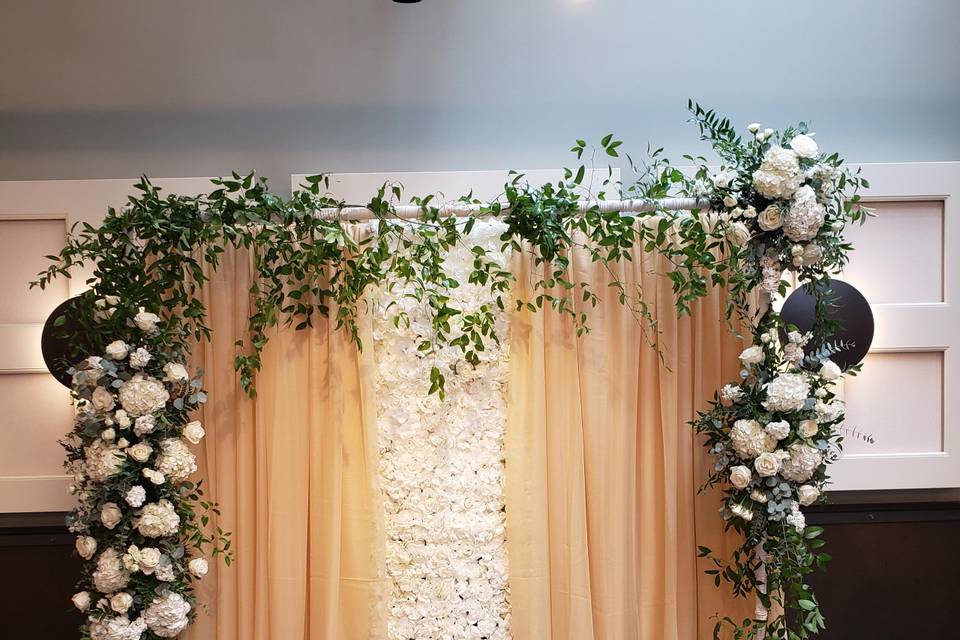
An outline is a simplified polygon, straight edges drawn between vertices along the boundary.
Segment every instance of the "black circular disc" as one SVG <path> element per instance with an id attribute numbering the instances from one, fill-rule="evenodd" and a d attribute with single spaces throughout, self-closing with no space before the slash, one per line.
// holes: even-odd
<path id="1" fill-rule="evenodd" d="M 83 329 L 78 317 L 83 312 L 84 293 L 63 302 L 54 310 L 45 322 L 41 338 L 42 355 L 47 368 L 57 381 L 67 387 L 71 387 L 72 376 L 66 371 L 96 351 L 85 337 L 87 333 Z"/>
<path id="2" fill-rule="evenodd" d="M 828 310 L 827 317 L 838 322 L 840 326 L 835 333 L 827 338 L 828 342 L 840 341 L 853 344 L 830 357 L 843 369 L 863 361 L 871 345 L 874 333 L 874 318 L 869 304 L 863 295 L 851 285 L 840 280 L 832 279 L 828 285 L 829 291 L 827 295 Z M 785 323 L 795 325 L 802 333 L 812 330 L 815 314 L 815 297 L 804 288 L 799 288 L 790 295 L 785 302 L 780 314 Z M 807 351 L 818 348 L 822 341 L 822 336 L 815 336 Z"/>

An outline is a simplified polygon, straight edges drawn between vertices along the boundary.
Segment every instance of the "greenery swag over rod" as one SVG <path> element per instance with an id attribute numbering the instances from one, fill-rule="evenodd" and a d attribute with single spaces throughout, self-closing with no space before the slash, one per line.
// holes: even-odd
<path id="1" fill-rule="evenodd" d="M 840 347 L 829 340 L 836 328 L 826 314 L 830 274 L 845 265 L 851 247 L 843 238 L 844 225 L 866 219 L 857 191 L 869 185 L 836 154 L 823 154 L 803 122 L 779 132 L 752 123 L 744 140 L 727 119 L 690 102 L 691 118 L 719 157 L 720 170 L 711 170 L 705 157 L 683 156 L 696 170 L 684 174 L 657 149 L 638 164 L 625 156 L 635 178 L 625 185 L 608 177 L 597 185 L 588 184 L 586 155 L 620 158 L 622 142 L 607 134 L 596 148 L 579 139 L 571 150 L 579 162 L 557 182 L 536 187 L 514 172 L 498 199 L 485 203 L 468 194 L 459 201 L 477 206 L 477 214 L 464 218 L 445 217 L 431 196 L 408 198 L 422 211 L 417 221 L 393 223 L 393 208 L 405 199 L 400 185 L 384 184 L 366 205 L 373 213 L 369 234 L 353 234 L 347 222 L 314 215 L 315 210 L 348 206 L 327 193 L 328 176 L 313 176 L 286 201 L 268 191 L 265 180 L 249 175 L 213 180 L 214 190 L 201 196 L 164 195 L 144 177 L 124 208 L 110 209 L 101 226 L 72 229 L 66 246 L 33 284 L 41 287 L 85 264 L 93 264 L 90 292 L 78 301 L 88 358 L 73 365 L 76 426 L 64 442 L 80 505 L 69 522 L 85 565 L 75 604 L 88 614 L 82 637 L 97 640 L 175 638 L 195 616 L 193 582 L 206 572 L 205 548 L 231 562 L 229 533 L 209 530 L 209 511 L 217 509 L 187 477 L 196 467 L 187 443 L 197 444 L 204 429 L 188 415 L 207 399 L 199 377 L 184 367 L 193 344 L 211 338 L 200 290 L 228 247 L 250 249 L 256 270 L 247 338 L 238 342 L 234 366 L 251 398 L 270 330 L 282 324 L 307 329 L 317 316 L 329 317 L 362 348 L 357 320 L 366 310 L 363 293 L 370 285 L 404 289 L 430 312 L 430 332 L 418 337 L 417 350 L 427 360 L 443 345 L 458 347 L 464 366 L 474 365 L 496 335 L 492 306 L 468 313 L 456 307 L 451 292 L 461 284 L 444 270 L 444 256 L 452 247 L 468 245 L 475 259 L 467 280 L 489 288 L 496 305 L 534 312 L 546 307 L 568 317 L 579 337 L 590 330 L 583 306 L 599 304 L 600 293 L 571 275 L 570 259 L 579 250 L 608 269 L 612 294 L 642 324 L 650 345 L 658 346 L 656 317 L 639 287 L 618 279 L 613 268 L 636 246 L 667 258 L 677 314 L 683 315 L 713 287 L 726 287 L 730 329 L 749 322 L 756 340 L 742 355 L 741 381 L 725 386 L 693 423 L 716 460 L 706 487 L 724 487 L 723 519 L 743 535 L 743 544 L 727 559 L 701 548 L 716 583 L 728 582 L 737 595 L 755 594 L 758 609 L 753 619 L 718 618 L 714 636 L 797 639 L 813 637 L 825 624 L 805 576 L 825 562 L 819 528 L 805 527 L 800 507 L 818 501 L 842 438 L 843 407 L 830 388 L 843 372 L 828 358 Z M 512 299 L 513 275 L 468 239 L 476 219 L 497 215 L 504 222 L 503 247 L 532 254 L 538 273 L 530 299 Z M 788 269 L 818 298 L 813 335 L 788 328 L 769 304 L 771 296 L 786 293 Z M 659 209 L 635 214 L 577 209 L 584 198 L 603 199 L 702 198 L 711 208 L 680 213 Z M 432 366 L 428 390 L 443 397 L 446 378 L 457 370 Z M 403 310 L 387 309 L 393 323 L 410 325 Z"/>

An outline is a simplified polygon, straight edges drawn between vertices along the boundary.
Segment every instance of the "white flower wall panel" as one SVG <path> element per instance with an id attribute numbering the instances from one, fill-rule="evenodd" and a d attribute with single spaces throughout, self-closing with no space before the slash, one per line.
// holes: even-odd
<path id="1" fill-rule="evenodd" d="M 443 638 L 505 640 L 510 637 L 510 612 L 505 535 L 503 438 L 506 419 L 507 347 L 509 335 L 506 312 L 498 312 L 496 324 L 501 343 L 479 354 L 482 361 L 475 367 L 461 361 L 459 349 L 448 347 L 427 356 L 417 350 L 418 338 L 433 331 L 422 303 L 408 296 L 410 289 L 397 288 L 391 291 L 379 289 L 369 295 L 373 304 L 379 444 L 379 465 L 387 541 L 386 567 L 389 586 L 388 635 L 391 640 L 436 639 Z M 474 260 L 468 246 L 460 246 L 449 253 L 445 268 L 462 286 L 449 291 L 455 305 L 468 313 L 495 302 L 487 288 L 466 283 Z M 477 223 L 468 243 L 483 246 L 502 266 L 507 264 L 498 239 L 503 227 L 498 223 Z M 427 394 L 430 370 L 436 365 L 446 376 L 446 399 Z M 395 326 L 390 317 L 399 310 L 405 312 L 411 321 Z M 449 368 L 459 361 L 456 374 Z"/>

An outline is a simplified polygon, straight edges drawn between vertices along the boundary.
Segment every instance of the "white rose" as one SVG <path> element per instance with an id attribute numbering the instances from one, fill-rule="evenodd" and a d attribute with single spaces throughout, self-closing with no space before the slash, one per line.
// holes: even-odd
<path id="1" fill-rule="evenodd" d="M 100 514 L 100 520 L 105 527 L 112 530 L 122 519 L 122 513 L 118 505 L 113 502 L 108 502 L 102 506 Z"/>
<path id="2" fill-rule="evenodd" d="M 757 217 L 757 212 L 754 206 L 751 205 L 746 207 L 743 211 L 743 217 L 751 219 Z"/>
<path id="3" fill-rule="evenodd" d="M 760 129 L 762 125 L 759 123 L 751 123 L 747 125 L 747 128 L 750 133 L 756 134 Z"/>
<path id="4" fill-rule="evenodd" d="M 143 463 L 147 461 L 154 450 L 148 443 L 140 442 L 130 447 L 126 450 L 128 455 L 137 462 Z"/>
<path id="5" fill-rule="evenodd" d="M 165 375 L 164 379 L 173 382 L 182 382 L 189 379 L 189 374 L 184 365 L 177 363 L 168 363 L 162 368 Z"/>
<path id="6" fill-rule="evenodd" d="M 765 231 L 772 231 L 781 227 L 783 222 L 783 217 L 779 206 L 772 204 L 765 208 L 758 216 L 758 225 Z"/>
<path id="7" fill-rule="evenodd" d="M 150 547 L 145 547 L 140 549 L 138 554 L 133 554 L 137 561 L 140 571 L 146 575 L 150 575 L 154 573 L 157 568 L 160 564 L 163 556 L 159 549 Z"/>
<path id="8" fill-rule="evenodd" d="M 130 445 L 129 441 L 125 438 L 121 437 L 117 442 L 117 447 L 121 449 L 124 449 Z"/>
<path id="9" fill-rule="evenodd" d="M 817 157 L 819 150 L 818 146 L 814 139 L 808 135 L 802 134 L 796 136 L 790 141 L 789 145 L 799 157 L 808 159 Z"/>
<path id="10" fill-rule="evenodd" d="M 770 477 L 775 475 L 780 471 L 781 463 L 780 459 L 776 454 L 768 452 L 763 452 L 754 460 L 754 468 L 760 477 Z"/>
<path id="11" fill-rule="evenodd" d="M 808 506 L 816 502 L 820 495 L 820 490 L 811 485 L 803 485 L 798 488 L 798 501 L 803 506 Z"/>
<path id="12" fill-rule="evenodd" d="M 202 578 L 208 573 L 208 561 L 203 558 L 194 558 L 189 562 L 188 567 L 192 575 L 197 578 Z"/>
<path id="13" fill-rule="evenodd" d="M 822 361 L 821 360 L 820 377 L 827 381 L 832 381 L 841 377 L 843 372 L 838 365 L 831 360 L 827 359 Z"/>
<path id="14" fill-rule="evenodd" d="M 763 348 L 757 345 L 752 345 L 746 349 L 740 354 L 739 358 L 743 364 L 748 365 L 761 363 L 764 359 Z"/>
<path id="15" fill-rule="evenodd" d="M 790 425 L 788 421 L 780 420 L 782 421 L 771 422 L 766 425 L 765 430 L 769 435 L 778 440 L 786 438 L 790 432 Z"/>
<path id="16" fill-rule="evenodd" d="M 98 411 L 110 411 L 115 405 L 114 395 L 104 387 L 98 387 L 92 392 L 91 402 Z"/>
<path id="17" fill-rule="evenodd" d="M 114 417 L 115 420 L 122 430 L 131 427 L 131 419 L 123 409 L 120 409 L 115 412 Z"/>
<path id="18" fill-rule="evenodd" d="M 191 421 L 184 426 L 183 431 L 183 437 L 194 445 L 198 444 L 205 435 L 205 431 L 199 421 Z"/>
<path id="19" fill-rule="evenodd" d="M 726 235 L 731 244 L 735 246 L 741 246 L 747 243 L 750 239 L 751 235 L 746 225 L 741 222 L 734 222 L 727 227 Z"/>
<path id="20" fill-rule="evenodd" d="M 96 551 L 98 544 L 95 538 L 88 536 L 78 536 L 75 543 L 76 548 L 78 553 L 83 559 L 88 560 L 92 558 Z"/>
<path id="21" fill-rule="evenodd" d="M 804 245 L 802 257 L 802 266 L 814 266 L 820 261 L 823 252 L 820 246 L 811 242 L 810 244 Z"/>
<path id="22" fill-rule="evenodd" d="M 727 405 L 737 402 L 743 399 L 744 395 L 744 391 L 740 386 L 732 384 L 726 384 L 721 390 L 720 394 L 722 402 Z"/>
<path id="23" fill-rule="evenodd" d="M 730 482 L 736 489 L 743 489 L 748 486 L 752 478 L 752 474 L 749 468 L 742 465 L 731 467 L 730 472 Z"/>
<path id="24" fill-rule="evenodd" d="M 125 613 L 133 603 L 133 599 L 132 595 L 126 592 L 120 592 L 110 598 L 110 606 L 116 613 Z"/>
<path id="25" fill-rule="evenodd" d="M 764 492 L 755 488 L 751 493 L 750 496 L 752 500 L 758 503 L 768 503 L 768 498 Z"/>
<path id="26" fill-rule="evenodd" d="M 108 357 L 117 361 L 125 359 L 129 352 L 129 348 L 127 344 L 121 340 L 116 340 L 107 345 L 105 351 Z"/>
<path id="27" fill-rule="evenodd" d="M 737 199 L 735 196 L 727 194 L 723 199 L 723 203 L 726 207 L 731 208 L 735 207 L 737 204 Z"/>
<path id="28" fill-rule="evenodd" d="M 722 171 L 712 176 L 712 180 L 715 186 L 721 188 L 728 188 L 737 174 L 733 171 L 726 170 L 728 171 Z"/>
<path id="29" fill-rule="evenodd" d="M 799 427 L 799 431 L 802 436 L 806 438 L 810 438 L 817 434 L 819 429 L 818 424 L 815 420 L 808 419 L 800 422 Z"/>
<path id="30" fill-rule="evenodd" d="M 141 307 L 139 311 L 134 318 L 134 322 L 139 329 L 146 332 L 151 332 L 155 331 L 160 320 L 160 317 L 153 313 L 147 312 Z"/>
<path id="31" fill-rule="evenodd" d="M 90 608 L 91 600 L 90 594 L 86 591 L 82 591 L 73 595 L 71 599 L 76 608 L 81 611 L 85 611 Z"/>
<path id="32" fill-rule="evenodd" d="M 111 442 L 116 439 L 116 435 L 115 431 L 112 427 L 107 429 L 101 432 L 101 437 L 104 441 Z"/>

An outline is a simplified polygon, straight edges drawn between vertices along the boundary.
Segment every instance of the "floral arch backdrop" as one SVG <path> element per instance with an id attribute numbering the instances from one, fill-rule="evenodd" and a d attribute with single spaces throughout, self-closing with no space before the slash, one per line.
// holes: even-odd
<path id="1" fill-rule="evenodd" d="M 431 197 L 411 198 L 422 214 L 412 223 L 393 224 L 393 208 L 403 197 L 400 186 L 384 185 L 369 201 L 373 233 L 358 241 L 338 217 L 316 217 L 315 210 L 347 206 L 326 194 L 327 177 L 315 176 L 285 201 L 251 175 L 213 180 L 214 190 L 203 196 L 162 195 L 146 178 L 137 185 L 141 194 L 107 215 L 102 226 L 73 229 L 66 246 L 34 285 L 41 287 L 86 262 L 96 265 L 90 292 L 77 300 L 78 321 L 94 351 L 70 369 L 78 417 L 64 444 L 79 505 L 68 522 L 84 565 L 74 604 L 88 615 L 81 634 L 92 640 L 172 638 L 185 629 L 196 613 L 193 584 L 207 573 L 207 554 L 232 562 L 229 532 L 209 529 L 209 512 L 218 509 L 188 477 L 197 469 L 190 447 L 204 436 L 203 426 L 189 416 L 206 398 L 199 373 L 184 366 L 192 344 L 211 336 L 198 290 L 205 281 L 203 263 L 216 267 L 226 246 L 252 248 L 258 277 L 250 292 L 255 309 L 233 365 L 250 396 L 269 329 L 281 323 L 304 329 L 316 315 L 332 316 L 362 349 L 357 324 L 368 286 L 417 303 L 428 319 L 410 335 L 424 361 L 454 349 L 454 363 L 427 367 L 431 393 L 442 397 L 457 364 L 476 367 L 499 338 L 496 312 L 510 304 L 534 312 L 546 306 L 568 316 L 580 335 L 589 331 L 586 315 L 574 311 L 574 297 L 596 305 L 600 296 L 585 283 L 568 281 L 568 253 L 577 248 L 605 266 L 625 259 L 634 245 L 666 255 L 678 315 L 715 285 L 728 290 L 727 316 L 732 330 L 746 321 L 753 329 L 754 343 L 742 353 L 740 379 L 725 386 L 693 423 L 716 462 L 704 488 L 720 487 L 724 494 L 722 517 L 744 540 L 728 559 L 701 547 L 698 553 L 712 562 L 711 578 L 757 600 L 754 619 L 719 617 L 714 636 L 808 638 L 825 625 L 805 576 L 825 564 L 819 528 L 805 526 L 802 508 L 821 499 L 828 466 L 840 448 L 844 408 L 831 388 L 844 373 L 829 357 L 841 346 L 829 341 L 837 327 L 827 316 L 825 298 L 831 274 L 845 265 L 851 246 L 842 239 L 845 225 L 868 217 L 856 193 L 869 185 L 836 154 L 823 153 L 804 123 L 780 132 L 752 123 L 743 139 L 727 119 L 690 102 L 691 118 L 719 157 L 720 169 L 711 172 L 704 157 L 684 156 L 697 170 L 685 175 L 656 149 L 639 165 L 626 156 L 637 177 L 630 185 L 609 180 L 587 197 L 657 200 L 680 195 L 710 202 L 703 210 L 626 214 L 593 206 L 581 212 L 586 154 L 620 157 L 622 143 L 608 134 L 595 149 L 579 139 L 571 150 L 579 162 L 556 183 L 533 187 L 515 174 L 500 199 L 486 203 L 464 196 L 478 211 L 467 218 L 444 217 Z M 770 307 L 771 296 L 786 293 L 788 270 L 818 299 L 814 330 L 802 336 Z M 512 276 L 496 254 L 505 248 L 531 253 L 540 272 L 530 300 L 511 299 Z M 613 294 L 646 327 L 649 344 L 657 348 L 657 326 L 642 291 L 613 278 Z M 466 242 L 475 222 L 497 216 L 504 227 L 498 242 L 473 245 Z M 469 308 L 457 294 L 459 278 L 488 291 L 489 303 Z M 459 248 L 471 251 L 473 267 L 455 275 L 444 268 L 444 255 Z M 409 305 L 391 304 L 386 311 L 395 327 L 410 327 Z"/>

